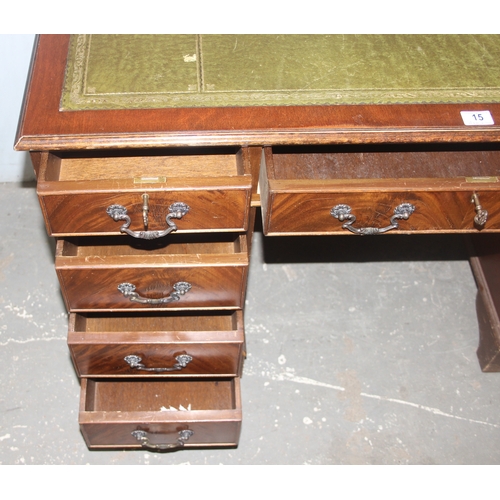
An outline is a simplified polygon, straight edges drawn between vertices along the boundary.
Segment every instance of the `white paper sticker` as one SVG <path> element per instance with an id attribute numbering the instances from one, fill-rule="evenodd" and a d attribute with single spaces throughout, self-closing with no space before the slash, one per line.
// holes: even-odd
<path id="1" fill-rule="evenodd" d="M 486 111 L 462 111 L 460 112 L 465 125 L 474 126 L 494 125 L 493 118 L 490 111 L 484 110 Z"/>

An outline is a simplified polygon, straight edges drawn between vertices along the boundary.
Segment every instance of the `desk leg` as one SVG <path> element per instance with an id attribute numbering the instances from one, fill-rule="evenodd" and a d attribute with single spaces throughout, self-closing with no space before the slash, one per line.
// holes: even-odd
<path id="1" fill-rule="evenodd" d="M 476 300 L 476 307 L 478 318 L 480 338 L 477 353 L 482 372 L 500 372 L 500 234 L 482 234 L 473 236 L 469 239 L 470 245 L 470 263 L 478 289 Z"/>

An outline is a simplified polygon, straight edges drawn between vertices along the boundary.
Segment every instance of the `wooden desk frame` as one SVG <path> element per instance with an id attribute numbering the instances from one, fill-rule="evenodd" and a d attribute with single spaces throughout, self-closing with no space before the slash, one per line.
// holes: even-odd
<path id="1" fill-rule="evenodd" d="M 15 145 L 16 150 L 30 151 L 37 176 L 44 152 L 98 150 L 229 146 L 247 149 L 252 180 L 252 197 L 248 246 L 250 247 L 256 208 L 261 205 L 258 184 L 263 149 L 267 146 L 300 145 L 417 144 L 469 143 L 484 144 L 500 143 L 500 125 L 465 127 L 460 114 L 463 109 L 488 109 L 500 123 L 500 104 L 415 104 L 260 107 L 147 109 L 141 110 L 60 111 L 59 107 L 70 35 L 43 35 L 36 40 L 33 60 Z M 500 371 L 500 238 L 495 234 L 471 236 L 471 266 L 478 285 L 477 306 L 480 335 L 478 354 L 481 367 L 484 371 Z"/>

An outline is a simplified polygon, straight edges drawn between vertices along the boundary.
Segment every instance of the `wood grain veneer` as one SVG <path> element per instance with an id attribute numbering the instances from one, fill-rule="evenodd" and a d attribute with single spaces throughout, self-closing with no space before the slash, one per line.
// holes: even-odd
<path id="1" fill-rule="evenodd" d="M 250 153 L 245 149 L 235 149 L 230 155 L 227 150 L 205 151 L 205 155 L 184 151 L 160 150 L 153 153 L 137 152 L 99 154 L 94 152 L 54 154 L 43 153 L 38 163 L 39 169 L 37 189 L 48 232 L 53 236 L 67 236 L 81 234 L 119 234 L 124 221 L 115 221 L 105 212 L 108 207 L 115 204 L 124 206 L 132 220 L 130 230 L 139 231 L 144 229 L 142 214 L 144 193 L 149 196 L 149 230 L 162 230 L 168 227 L 165 220 L 173 203 L 182 202 L 190 207 L 189 212 L 180 219 L 174 219 L 179 232 L 242 231 L 247 230 L 252 186 Z"/>
<path id="2" fill-rule="evenodd" d="M 228 377 L 240 375 L 244 345 L 243 322 L 242 311 L 228 312 L 219 311 L 212 313 L 189 312 L 181 314 L 154 313 L 116 314 L 70 314 L 68 334 L 68 344 L 79 376 L 90 377 L 102 376 L 137 377 L 150 377 L 223 376 Z M 194 359 L 181 370 L 169 372 L 148 372 L 131 368 L 124 360 L 125 356 L 132 355 L 140 356 L 144 365 L 149 368 L 163 368 L 170 367 L 176 363 L 175 357 L 181 354 L 188 354 Z"/>
<path id="3" fill-rule="evenodd" d="M 333 147 L 318 149 L 298 148 L 292 149 L 266 148 L 261 173 L 260 182 L 265 234 L 346 234 L 341 223 L 330 215 L 331 208 L 339 204 L 348 204 L 357 219 L 355 227 L 386 227 L 396 206 L 402 203 L 410 203 L 417 207 L 409 219 L 401 222 L 399 232 L 488 231 L 500 230 L 500 150 L 487 144 L 468 149 L 464 145 L 447 148 L 441 145 L 400 148 L 395 146 L 350 148 Z M 478 194 L 483 208 L 488 211 L 488 222 L 480 228 L 474 223 L 475 207 L 471 200 L 474 193 Z"/>
<path id="4" fill-rule="evenodd" d="M 164 245 L 152 250 L 150 245 L 138 246 L 132 237 L 105 238 L 99 245 L 81 250 L 94 240 L 86 238 L 73 240 L 59 240 L 56 249 L 56 269 L 67 306 L 70 311 L 91 310 L 95 311 L 129 309 L 172 310 L 188 308 L 193 309 L 233 309 L 242 307 L 248 268 L 248 253 L 245 235 L 233 235 L 230 240 L 217 241 L 213 235 L 210 241 L 200 243 L 184 244 L 177 238 L 178 245 Z M 193 287 L 180 300 L 161 305 L 152 305 L 133 302 L 117 290 L 119 283 L 133 283 L 141 296 L 151 298 L 165 297 L 172 293 L 175 282 L 188 282 Z"/>

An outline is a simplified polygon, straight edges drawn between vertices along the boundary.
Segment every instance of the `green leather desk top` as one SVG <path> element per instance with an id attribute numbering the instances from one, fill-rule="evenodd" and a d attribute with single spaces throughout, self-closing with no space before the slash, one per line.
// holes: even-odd
<path id="1" fill-rule="evenodd" d="M 71 40 L 64 87 L 61 100 L 61 110 L 138 109 L 185 107 L 214 107 L 355 104 L 388 104 L 500 102 L 500 35 L 72 35 Z"/>

